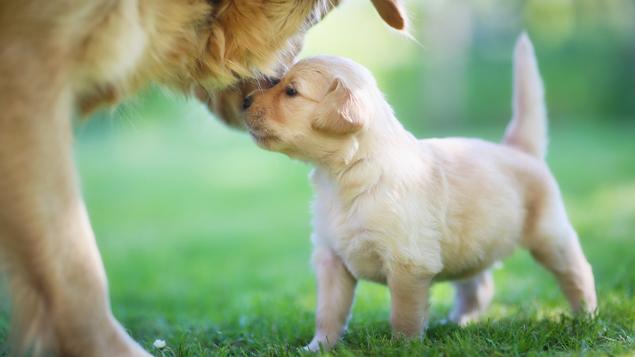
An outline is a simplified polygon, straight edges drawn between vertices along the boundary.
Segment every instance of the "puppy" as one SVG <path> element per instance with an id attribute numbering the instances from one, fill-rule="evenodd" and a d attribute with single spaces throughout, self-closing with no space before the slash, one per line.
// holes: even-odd
<path id="1" fill-rule="evenodd" d="M 513 117 L 501 145 L 476 139 L 458 138 L 418 140 L 401 126 L 368 70 L 350 60 L 332 57 L 316 57 L 298 62 L 274 87 L 246 98 L 248 130 L 260 147 L 309 162 L 315 166 L 311 176 L 316 194 L 313 206 L 313 261 L 318 283 L 318 300 L 315 336 L 306 348 L 312 351 L 334 347 L 346 326 L 357 280 L 364 279 L 388 285 L 391 296 L 391 322 L 394 335 L 420 337 L 428 317 L 428 294 L 432 282 L 455 280 L 456 302 L 449 319 L 463 325 L 477 318 L 490 303 L 493 293 L 493 282 L 489 268 L 497 261 L 507 256 L 518 246 L 528 249 L 536 260 L 554 274 L 574 311 L 593 312 L 596 308 L 596 297 L 592 270 L 583 253 L 576 234 L 567 217 L 558 186 L 545 162 L 547 121 L 542 84 L 532 46 L 526 35 L 521 35 L 515 48 Z"/>
<path id="2" fill-rule="evenodd" d="M 338 0 L 61 0 L 2 0 L 0 4 L 0 185 L 0 249 L 2 269 L 8 273 L 12 306 L 12 351 L 15 355 L 112 356 L 143 356 L 148 355 L 128 335 L 112 315 L 107 294 L 107 280 L 79 188 L 72 157 L 72 117 L 89 113 L 99 106 L 114 104 L 152 82 L 186 93 L 196 89 L 202 99 L 236 97 L 237 88 L 253 88 L 254 79 L 274 74 L 286 68 L 300 49 L 304 33 L 340 1 Z M 388 24 L 398 29 L 406 27 L 399 0 L 372 0 L 373 5 Z M 239 101 L 225 100 L 212 107 L 231 123 L 236 112 L 230 106 L 242 104 L 242 93 Z"/>

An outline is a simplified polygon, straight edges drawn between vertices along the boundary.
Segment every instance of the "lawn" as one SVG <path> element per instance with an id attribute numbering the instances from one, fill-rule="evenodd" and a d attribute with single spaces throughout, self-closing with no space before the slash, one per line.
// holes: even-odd
<path id="1" fill-rule="evenodd" d="M 314 325 L 315 283 L 310 266 L 310 190 L 307 165 L 257 148 L 246 135 L 226 128 L 213 119 L 200 104 L 153 90 L 114 111 L 76 126 L 76 154 L 85 198 L 109 278 L 113 312 L 133 337 L 152 353 L 159 356 L 294 355 L 311 339 Z M 389 323 L 389 295 L 386 287 L 364 282 L 359 287 L 348 332 L 332 354 L 341 356 L 432 355 L 635 355 L 635 134 L 633 76 L 620 69 L 632 67 L 633 50 L 614 43 L 615 36 L 589 43 L 590 31 L 579 41 L 560 48 L 536 41 L 553 120 L 550 130 L 549 162 L 560 183 L 569 212 L 596 277 L 600 309 L 597 318 L 573 318 L 553 278 L 523 251 L 518 251 L 494 272 L 497 289 L 493 305 L 482 321 L 463 328 L 443 322 L 452 304 L 452 287 L 443 283 L 433 287 L 430 325 L 423 340 L 411 342 L 391 339 Z M 422 64 L 433 49 L 421 49 L 403 36 L 385 31 L 366 2 L 360 1 L 326 19 L 331 24 L 311 30 L 307 53 L 335 53 L 351 57 L 369 66 L 402 121 L 420 137 L 452 135 L 478 136 L 498 141 L 507 122 L 513 39 L 525 25 L 511 22 L 495 32 L 480 31 L 467 64 L 466 120 L 444 123 L 445 118 L 421 118 L 425 76 Z M 7 354 L 8 307 L 5 299 L 0 306 L 0 357 Z M 166 348 L 159 350 L 152 346 L 156 339 L 166 340 Z M 365 31 L 340 31 L 348 25 Z"/>
<path id="2" fill-rule="evenodd" d="M 309 166 L 256 148 L 244 134 L 228 130 L 211 118 L 199 104 L 155 95 L 147 96 L 156 103 L 139 103 L 121 108 L 117 119 L 98 119 L 78 126 L 76 147 L 83 188 L 108 273 L 114 312 L 135 338 L 156 355 L 181 356 L 227 355 L 293 355 L 312 338 L 316 289 L 309 263 L 309 204 L 311 193 L 307 178 Z M 422 342 L 397 341 L 390 338 L 388 292 L 385 287 L 363 282 L 359 288 L 348 333 L 334 355 L 416 355 L 441 353 L 448 355 L 524 355 L 561 353 L 632 354 L 635 349 L 635 244 L 632 237 L 635 230 L 635 126 L 577 123 L 573 117 L 552 127 L 549 160 L 561 184 L 570 213 L 595 272 L 601 310 L 596 320 L 570 318 L 567 305 L 551 276 L 533 262 L 527 253 L 519 251 L 494 272 L 497 290 L 493 305 L 483 321 L 464 328 L 442 323 L 451 306 L 452 288 L 446 283 L 433 287 L 431 324 Z M 495 127 L 455 130 L 451 134 L 482 136 L 496 140 L 505 123 Z M 167 341 L 167 348 L 161 351 L 151 347 L 155 338 Z"/>

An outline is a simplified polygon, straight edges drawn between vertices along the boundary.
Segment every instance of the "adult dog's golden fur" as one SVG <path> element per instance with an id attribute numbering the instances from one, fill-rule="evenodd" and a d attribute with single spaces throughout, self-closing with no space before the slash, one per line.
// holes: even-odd
<path id="1" fill-rule="evenodd" d="M 337 4 L 339 0 L 51 0 L 5 0 L 0 2 L 0 185 L 0 250 L 4 269 L 8 272 L 12 308 L 13 354 L 80 356 L 140 356 L 148 354 L 130 338 L 111 314 L 107 292 L 107 280 L 77 182 L 72 156 L 72 116 L 89 113 L 101 105 L 113 105 L 152 81 L 186 93 L 197 87 L 199 96 L 221 98 L 238 90 L 252 79 L 275 73 L 292 61 L 301 45 L 304 32 Z M 404 18 L 396 0 L 372 0 L 381 16 L 395 27 L 402 27 Z M 221 105 L 215 108 L 230 118 L 231 110 Z"/>

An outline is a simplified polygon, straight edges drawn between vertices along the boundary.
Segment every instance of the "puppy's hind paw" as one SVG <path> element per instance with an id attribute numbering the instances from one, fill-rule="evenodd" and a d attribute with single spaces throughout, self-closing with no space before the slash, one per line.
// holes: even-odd
<path id="1" fill-rule="evenodd" d="M 471 313 L 453 313 L 447 318 L 447 322 L 456 324 L 461 327 L 463 327 L 467 326 L 467 325 L 478 321 L 481 313 L 477 313 L 473 312 Z"/>

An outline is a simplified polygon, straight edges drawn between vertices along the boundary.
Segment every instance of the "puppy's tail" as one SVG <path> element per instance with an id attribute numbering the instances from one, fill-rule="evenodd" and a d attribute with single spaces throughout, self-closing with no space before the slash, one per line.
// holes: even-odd
<path id="1" fill-rule="evenodd" d="M 503 141 L 504 145 L 508 145 L 544 160 L 547 148 L 547 117 L 543 84 L 539 71 L 532 43 L 526 33 L 522 33 L 517 41 L 514 52 L 513 111 L 513 117 L 507 128 Z"/>

